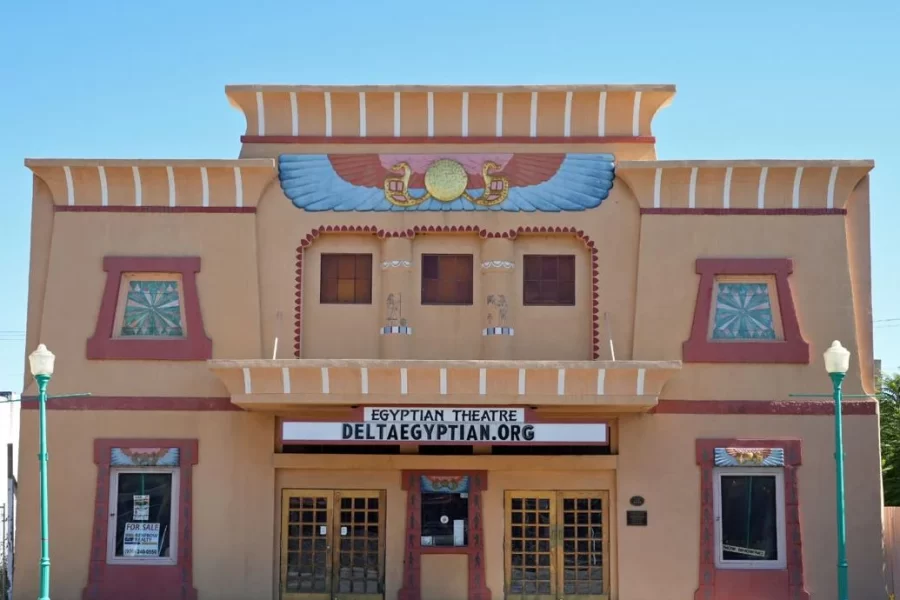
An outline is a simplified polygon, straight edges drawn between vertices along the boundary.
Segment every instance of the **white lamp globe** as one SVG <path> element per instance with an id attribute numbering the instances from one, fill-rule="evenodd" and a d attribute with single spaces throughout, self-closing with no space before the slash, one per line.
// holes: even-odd
<path id="1" fill-rule="evenodd" d="M 839 341 L 835 340 L 829 348 L 823 353 L 825 366 L 828 373 L 833 374 L 846 374 L 849 368 L 850 353 L 847 349 L 843 347 Z"/>
<path id="2" fill-rule="evenodd" d="M 44 344 L 40 344 L 36 350 L 30 354 L 29 359 L 31 372 L 34 377 L 41 375 L 46 376 L 52 376 L 54 369 L 55 355 L 47 349 Z"/>

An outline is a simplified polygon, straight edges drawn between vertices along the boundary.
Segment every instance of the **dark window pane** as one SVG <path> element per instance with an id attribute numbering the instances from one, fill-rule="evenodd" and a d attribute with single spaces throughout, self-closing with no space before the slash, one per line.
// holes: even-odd
<path id="1" fill-rule="evenodd" d="M 116 509 L 115 556 L 132 558 L 143 557 L 147 558 L 168 557 L 171 537 L 178 534 L 171 529 L 172 503 L 172 473 L 132 473 L 117 473 L 118 482 Z"/>
<path id="2" fill-rule="evenodd" d="M 330 278 L 328 279 L 323 279 L 320 295 L 320 302 L 325 303 L 332 303 L 337 302 L 338 295 L 337 286 L 338 280 Z"/>
<path id="3" fill-rule="evenodd" d="M 723 561 L 745 561 L 766 560 L 770 561 L 778 559 L 776 493 L 776 476 L 746 476 L 726 475 L 721 477 L 721 518 L 723 553 Z"/>
<path id="4" fill-rule="evenodd" d="M 372 293 L 372 256 L 368 254 L 322 254 L 321 262 L 320 303 L 370 304 Z"/>
<path id="5" fill-rule="evenodd" d="M 338 258 L 338 277 L 341 279 L 355 279 L 355 256 L 351 255 L 343 255 Z"/>
<path id="6" fill-rule="evenodd" d="M 524 266 L 523 299 L 524 305 L 575 305 L 574 255 L 524 255 Z"/>
<path id="7" fill-rule="evenodd" d="M 524 304 L 535 304 L 539 302 L 540 294 L 540 283 L 537 281 L 528 281 L 526 280 L 524 284 Z"/>
<path id="8" fill-rule="evenodd" d="M 371 281 L 366 279 L 357 279 L 355 282 L 355 300 L 359 303 L 371 303 Z"/>
<path id="9" fill-rule="evenodd" d="M 354 303 L 355 287 L 355 279 L 339 279 L 337 283 L 337 303 Z"/>
<path id="10" fill-rule="evenodd" d="M 423 278 L 428 279 L 438 279 L 438 255 L 422 255 L 422 268 Z"/>
<path id="11" fill-rule="evenodd" d="M 559 272 L 558 277 L 560 281 L 574 281 L 575 277 L 575 263 L 574 256 L 560 256 L 558 262 Z"/>
<path id="12" fill-rule="evenodd" d="M 473 257 L 469 255 L 422 255 L 423 270 L 422 277 L 422 304 L 473 304 Z"/>
<path id="13" fill-rule="evenodd" d="M 554 281 L 557 279 L 557 257 L 544 257 L 542 261 L 541 276 L 543 280 Z"/>

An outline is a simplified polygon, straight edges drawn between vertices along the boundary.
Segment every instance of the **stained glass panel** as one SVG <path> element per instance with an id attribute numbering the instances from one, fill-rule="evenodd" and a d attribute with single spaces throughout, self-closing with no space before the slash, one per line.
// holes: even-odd
<path id="1" fill-rule="evenodd" d="M 718 283 L 715 300 L 715 314 L 711 338 L 715 340 L 776 340 L 776 333 L 773 320 L 772 307 L 768 282 L 740 283 L 728 283 Z"/>
<path id="2" fill-rule="evenodd" d="M 127 289 L 122 326 L 120 332 L 120 336 L 161 337 L 184 337 L 181 307 L 181 292 L 178 280 L 145 280 L 131 279 L 123 282 Z"/>

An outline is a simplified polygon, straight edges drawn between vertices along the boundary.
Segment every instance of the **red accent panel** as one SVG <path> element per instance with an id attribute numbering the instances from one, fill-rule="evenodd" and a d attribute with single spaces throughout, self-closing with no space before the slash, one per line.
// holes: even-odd
<path id="1" fill-rule="evenodd" d="M 792 270 L 792 259 L 730 258 L 697 258 L 695 271 L 701 276 L 698 291 L 690 339 L 683 343 L 683 361 L 697 363 L 784 363 L 809 364 L 810 360 L 808 343 L 802 338 L 788 278 Z M 713 289 L 717 275 L 773 275 L 775 279 L 784 339 L 779 341 L 733 342 L 717 342 L 708 340 L 708 331 L 712 306 Z"/>
<path id="2" fill-rule="evenodd" d="M 244 409 L 232 403 L 230 397 L 165 397 L 93 396 L 88 397 L 62 398 L 50 398 L 47 404 L 49 410 L 145 410 L 168 411 L 243 411 Z M 23 397 L 21 405 L 23 410 L 36 410 L 38 406 L 37 397 Z"/>
<path id="3" fill-rule="evenodd" d="M 417 233 L 463 233 L 474 232 L 484 239 L 497 238 L 514 239 L 520 234 L 564 234 L 573 235 L 584 243 L 585 247 L 590 251 L 591 259 L 592 294 L 591 329 L 592 333 L 591 352 L 592 359 L 599 359 L 600 341 L 599 288 L 598 284 L 599 274 L 598 251 L 594 242 L 582 231 L 575 227 L 545 226 L 523 227 L 497 232 L 490 232 L 477 226 L 415 226 L 411 229 L 395 231 L 388 231 L 371 226 L 352 225 L 348 226 L 325 225 L 315 228 L 301 240 L 297 250 L 295 324 L 295 358 L 301 358 L 302 320 L 302 265 L 304 249 L 323 233 L 371 233 L 382 239 L 395 237 L 413 239 Z"/>
<path id="4" fill-rule="evenodd" d="M 403 582 L 398 594 L 398 600 L 421 600 L 421 554 L 468 554 L 468 600 L 491 600 L 492 594 L 486 583 L 486 571 L 484 545 L 483 514 L 482 492 L 487 489 L 487 471 L 415 471 L 403 470 L 401 477 L 401 488 L 407 492 L 407 507 L 404 552 L 404 565 Z M 420 507 L 421 493 L 421 479 L 423 475 L 446 475 L 469 476 L 470 489 L 469 494 L 469 533 L 468 546 L 464 548 L 422 548 L 421 543 L 421 511 Z"/>
<path id="5" fill-rule="evenodd" d="M 91 546 L 88 582 L 82 593 L 83 600 L 113 600 L 124 598 L 131 600 L 158 600 L 162 598 L 177 600 L 197 600 L 197 592 L 193 586 L 192 523 L 192 467 L 198 463 L 198 441 L 194 439 L 94 439 L 94 461 L 98 468 L 93 533 Z M 107 563 L 107 546 L 109 519 L 110 454 L 113 447 L 176 447 L 180 449 L 180 474 L 178 552 L 176 565 L 120 565 Z"/>
<path id="6" fill-rule="evenodd" d="M 129 213 L 223 213 L 256 214 L 256 207 L 215 207 L 179 206 L 174 207 L 166 206 L 82 206 L 54 205 L 54 212 L 106 212 Z"/>
<path id="7" fill-rule="evenodd" d="M 601 137 L 587 136 L 565 137 L 525 137 L 521 136 L 507 137 L 484 136 L 472 137 L 444 136 L 435 137 L 413 136 L 387 137 L 370 137 L 340 136 L 336 137 L 271 135 L 272 136 L 244 135 L 240 137 L 242 143 L 266 144 L 364 144 L 381 145 L 404 144 L 526 144 L 532 145 L 551 144 L 590 144 L 615 143 L 655 144 L 655 136 L 607 136 Z"/>
<path id="8" fill-rule="evenodd" d="M 809 600 L 809 593 L 805 590 L 802 554 L 802 540 L 799 513 L 799 497 L 797 491 L 797 471 L 802 461 L 800 439 L 696 439 L 696 460 L 701 469 L 700 545 L 699 586 L 695 593 L 694 600 Z M 784 482 L 785 490 L 785 512 L 787 563 L 787 569 L 754 569 L 750 570 L 718 569 L 715 565 L 715 544 L 713 499 L 714 491 L 713 483 L 714 451 L 715 447 L 785 448 Z"/>
<path id="9" fill-rule="evenodd" d="M 206 360 L 212 357 L 212 340 L 205 335 L 196 281 L 196 273 L 200 271 L 201 262 L 199 257 L 104 257 L 103 266 L 108 275 L 94 334 L 87 342 L 87 359 Z M 172 272 L 182 274 L 182 301 L 184 305 L 187 336 L 179 339 L 134 339 L 113 337 L 116 325 L 115 320 L 122 274 L 126 272 Z"/>
<path id="10" fill-rule="evenodd" d="M 727 209 L 709 208 L 641 208 L 639 214 L 646 215 L 720 215 L 724 216 L 745 215 L 802 215 L 811 216 L 834 215 L 847 215 L 847 209 L 821 209 L 817 208 L 797 209 L 751 209 L 731 208 Z"/>
<path id="11" fill-rule="evenodd" d="M 650 412 L 656 414 L 734 414 L 796 416 L 834 416 L 834 403 L 830 401 L 800 400 L 774 401 L 722 400 L 661 400 Z M 842 415 L 877 415 L 877 401 L 842 401 Z"/>

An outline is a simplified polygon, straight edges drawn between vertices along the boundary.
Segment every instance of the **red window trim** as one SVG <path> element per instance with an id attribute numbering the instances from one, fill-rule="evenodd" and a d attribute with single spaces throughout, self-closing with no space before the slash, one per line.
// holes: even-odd
<path id="1" fill-rule="evenodd" d="M 701 276 L 699 285 L 690 338 L 683 345 L 683 361 L 690 363 L 777 363 L 810 364 L 809 344 L 802 338 L 788 278 L 793 270 L 792 260 L 785 258 L 764 259 L 760 258 L 697 258 L 695 271 Z M 774 275 L 783 332 L 783 340 L 746 342 L 714 341 L 709 340 L 709 326 L 715 280 L 718 275 Z"/>
<path id="2" fill-rule="evenodd" d="M 426 554 L 468 554 L 468 600 L 491 600 L 491 590 L 487 587 L 484 542 L 484 521 L 482 492 L 487 489 L 487 471 L 405 470 L 402 473 L 401 488 L 407 492 L 406 527 L 405 535 L 403 584 L 398 592 L 398 600 L 422 600 L 421 591 L 421 555 Z M 421 543 L 421 478 L 422 476 L 440 475 L 470 476 L 469 501 L 469 533 L 468 546 L 459 548 L 422 548 Z"/>
<path id="3" fill-rule="evenodd" d="M 696 439 L 696 461 L 701 470 L 700 543 L 699 586 L 694 595 L 695 600 L 749 600 L 765 596 L 768 600 L 809 600 L 809 594 L 805 588 L 797 474 L 798 468 L 802 463 L 800 439 Z M 784 448 L 785 464 L 783 468 L 787 559 L 787 569 L 718 569 L 715 563 L 714 472 L 714 450 L 718 447 L 769 448 Z"/>
<path id="4" fill-rule="evenodd" d="M 103 267 L 107 277 L 94 335 L 87 342 L 86 353 L 88 359 L 163 360 L 205 360 L 212 357 L 212 340 L 205 334 L 196 281 L 196 274 L 201 268 L 201 259 L 197 257 L 120 257 L 104 257 Z M 178 273 L 182 276 L 182 300 L 184 307 L 187 334 L 184 338 L 172 339 L 135 339 L 114 337 L 116 315 L 122 276 L 126 272 L 149 273 L 153 272 Z"/>
<path id="5" fill-rule="evenodd" d="M 198 463 L 198 439 L 151 439 L 129 438 L 125 439 L 94 439 L 94 462 L 97 466 L 97 479 L 93 533 L 90 554 L 88 582 L 83 593 L 83 600 L 112 600 L 126 597 L 132 600 L 153 600 L 161 598 L 169 598 L 173 600 L 197 600 L 197 592 L 193 585 L 192 525 L 192 467 Z M 142 447 L 179 448 L 180 454 L 179 494 L 178 507 L 179 511 L 177 561 L 175 565 L 147 565 L 107 564 L 107 545 L 109 521 L 109 498 L 111 478 L 111 450 L 116 447 Z"/>

